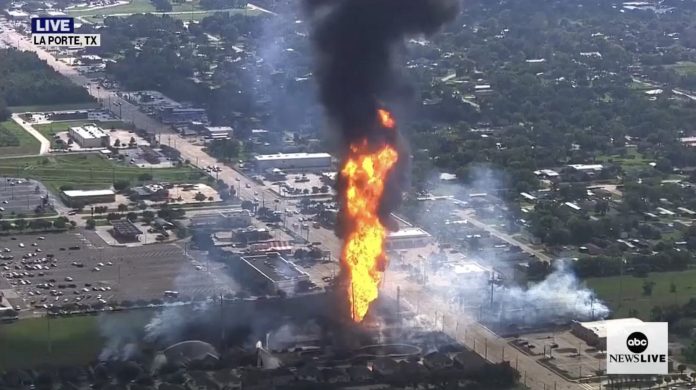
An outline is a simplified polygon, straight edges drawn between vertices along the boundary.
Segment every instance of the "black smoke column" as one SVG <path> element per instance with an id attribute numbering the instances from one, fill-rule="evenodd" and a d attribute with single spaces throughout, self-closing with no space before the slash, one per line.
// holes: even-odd
<path id="1" fill-rule="evenodd" d="M 402 99 L 405 83 L 400 78 L 401 73 L 396 67 L 392 60 L 394 50 L 406 37 L 433 33 L 458 13 L 458 0 L 304 0 L 312 23 L 312 36 L 317 64 L 316 73 L 321 99 L 332 125 L 339 132 L 341 144 L 347 149 L 348 145 L 365 138 L 376 145 L 387 141 L 402 151 L 399 163 L 388 181 L 381 212 L 383 223 L 387 226 L 392 225 L 387 216 L 399 205 L 403 187 L 408 183 L 407 172 L 409 154 L 399 136 L 393 135 L 385 140 L 383 131 L 377 131 L 377 109 L 385 105 Z"/>

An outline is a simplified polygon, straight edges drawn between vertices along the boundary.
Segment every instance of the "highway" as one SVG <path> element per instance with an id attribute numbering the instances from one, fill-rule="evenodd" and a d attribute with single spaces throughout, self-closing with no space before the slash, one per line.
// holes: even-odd
<path id="1" fill-rule="evenodd" d="M 84 86 L 93 96 L 103 102 L 106 108 L 117 115 L 121 114 L 124 121 L 133 122 L 137 127 L 159 135 L 163 142 L 177 149 L 183 157 L 199 168 L 216 165 L 222 167 L 217 176 L 238 191 L 241 198 L 248 200 L 258 199 L 268 207 L 283 210 L 295 201 L 282 198 L 264 186 L 257 183 L 230 167 L 221 164 L 203 152 L 202 147 L 180 137 L 163 124 L 141 112 L 132 104 L 118 96 L 116 92 L 99 87 L 95 81 L 77 73 L 75 69 L 55 59 L 50 53 L 36 47 L 15 31 L 5 28 L 0 38 L 12 46 L 35 52 L 51 66 L 77 84 Z M 408 281 L 406 274 L 390 270 L 389 283 L 382 288 L 389 295 L 395 295 L 395 284 L 402 286 L 402 296 L 410 302 L 418 302 L 417 307 L 429 308 L 424 313 L 434 324 L 442 324 L 443 313 L 445 313 L 445 325 L 442 329 L 456 339 L 472 347 L 476 339 L 475 351 L 493 362 L 499 362 L 503 357 L 503 349 L 513 354 L 513 350 L 506 342 L 466 315 L 432 297 L 420 286 Z M 585 390 L 595 388 L 590 386 L 569 382 L 539 364 L 532 358 L 514 351 L 515 360 L 512 364 L 525 376 L 524 380 L 530 389 L 539 390 Z M 341 248 L 340 241 L 331 230 L 312 227 L 310 222 L 309 230 L 296 230 L 303 236 L 309 235 L 309 242 L 317 241 L 336 258 Z M 549 257 L 521 243 L 513 238 L 473 218 L 471 214 L 464 212 L 463 216 L 476 226 L 485 230 L 511 244 L 519 246 L 524 250 L 535 255 L 541 260 L 550 261 Z M 303 216 L 294 214 L 286 217 L 286 225 L 290 227 L 294 222 L 301 226 Z M 325 276 L 330 276 L 336 269 L 335 264 L 316 271 L 317 275 L 312 275 L 314 280 L 320 272 L 326 272 Z M 485 350 L 480 346 L 485 344 Z"/>

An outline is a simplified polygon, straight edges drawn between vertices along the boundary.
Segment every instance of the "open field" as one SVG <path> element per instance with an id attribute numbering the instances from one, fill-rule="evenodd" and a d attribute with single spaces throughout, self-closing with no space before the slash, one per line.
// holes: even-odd
<path id="1" fill-rule="evenodd" d="M 0 160 L 0 176 L 26 177 L 42 181 L 45 185 L 55 193 L 59 193 L 59 188 L 64 185 L 70 185 L 77 189 L 98 189 L 109 188 L 116 180 L 126 180 L 134 183 L 139 181 L 139 175 L 150 174 L 154 180 L 173 182 L 196 182 L 203 178 L 203 173 L 188 166 L 177 168 L 144 169 L 124 164 L 120 164 L 96 154 L 74 154 L 72 155 L 60 155 L 48 157 L 34 157 Z"/>
<path id="2" fill-rule="evenodd" d="M 86 363 L 98 356 L 103 341 L 99 334 L 96 316 L 79 316 L 81 317 L 59 318 L 49 320 L 45 318 L 35 318 L 19 321 L 9 324 L 0 324 L 0 369 L 31 367 L 41 363 L 80 364 Z M 50 327 L 51 353 L 49 353 L 49 325 Z"/>
<path id="3" fill-rule="evenodd" d="M 137 334 L 151 318 L 154 310 L 144 309 L 125 312 L 102 313 L 98 315 L 26 319 L 10 323 L 0 323 L 0 370 L 12 368 L 30 368 L 42 364 L 49 364 L 61 366 L 86 364 L 98 357 L 104 346 L 105 340 L 100 329 L 100 324 L 108 322 L 123 329 L 130 329 L 132 334 Z"/>
<path id="4" fill-rule="evenodd" d="M 168 15 L 176 19 L 185 20 L 200 20 L 217 12 L 238 13 L 245 13 L 248 15 L 258 15 L 261 11 L 234 8 L 214 10 L 206 10 L 201 8 L 198 1 L 194 0 L 193 2 L 180 4 L 172 3 L 172 12 L 157 12 L 155 8 L 149 0 L 132 0 L 130 3 L 107 8 L 98 9 L 76 8 L 67 11 L 70 16 L 79 17 L 83 17 L 89 21 L 94 23 L 98 23 L 108 16 L 123 16 L 140 13 L 150 13 L 158 15 Z"/>
<path id="5" fill-rule="evenodd" d="M 38 154 L 40 147 L 39 141 L 13 121 L 9 120 L 4 122 L 0 122 L 0 156 L 14 156 Z"/>
<path id="6" fill-rule="evenodd" d="M 670 67 L 674 70 L 674 71 L 683 76 L 696 75 L 696 62 L 686 61 L 681 61 Z"/>
<path id="7" fill-rule="evenodd" d="M 625 155 L 601 156 L 597 158 L 597 163 L 606 163 L 610 160 L 614 163 L 619 164 L 625 172 L 629 172 L 647 168 L 650 168 L 649 163 L 655 161 L 634 150 L 629 149 Z"/>
<path id="8" fill-rule="evenodd" d="M 84 109 L 94 109 L 99 108 L 99 103 L 92 103 L 87 102 L 87 103 L 62 104 L 50 105 L 19 106 L 12 106 L 7 108 L 13 113 L 30 112 L 39 112 L 58 111 L 62 111 Z"/>
<path id="9" fill-rule="evenodd" d="M 644 320 L 649 320 L 652 308 L 657 305 L 683 304 L 696 295 L 696 270 L 687 270 L 689 271 L 677 272 L 652 273 L 646 278 L 639 278 L 629 275 L 600 278 L 591 278 L 586 280 L 588 287 L 595 291 L 598 297 L 609 305 L 614 317 L 628 316 L 629 311 L 634 308 L 638 313 L 638 317 Z M 643 281 L 651 281 L 655 283 L 651 296 L 643 295 Z M 670 292 L 670 287 L 673 282 L 676 287 L 676 292 Z"/>

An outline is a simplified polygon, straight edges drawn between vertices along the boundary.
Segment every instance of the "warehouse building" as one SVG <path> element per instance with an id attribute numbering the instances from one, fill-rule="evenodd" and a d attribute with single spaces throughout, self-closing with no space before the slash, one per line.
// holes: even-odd
<path id="1" fill-rule="evenodd" d="M 606 349 L 607 329 L 609 324 L 628 327 L 642 324 L 643 323 L 640 319 L 634 318 L 623 318 L 619 319 L 604 320 L 588 322 L 582 322 L 574 321 L 571 327 L 571 333 L 586 342 L 587 344 L 603 350 Z"/>
<path id="2" fill-rule="evenodd" d="M 287 293 L 294 293 L 296 286 L 300 283 L 308 283 L 310 279 L 308 274 L 300 270 L 292 263 L 283 258 L 279 253 L 269 253 L 268 254 L 252 256 L 244 256 L 240 258 L 240 264 L 244 272 L 250 276 L 247 280 L 258 290 L 270 293 L 275 293 L 279 291 L 283 291 Z"/>
<path id="3" fill-rule="evenodd" d="M 69 130 L 70 137 L 82 147 L 85 148 L 97 148 L 110 146 L 110 135 L 97 126 L 92 124 L 77 127 L 71 127 Z"/>
<path id="4" fill-rule="evenodd" d="M 399 231 L 389 233 L 386 240 L 386 245 L 387 249 L 394 250 L 411 249 L 424 247 L 433 242 L 432 236 L 427 232 L 422 229 L 414 227 L 401 228 Z"/>
<path id="5" fill-rule="evenodd" d="M 262 155 L 255 156 L 254 160 L 258 170 L 263 171 L 275 169 L 284 169 L 288 170 L 297 169 L 330 169 L 332 164 L 332 159 L 330 154 L 326 153 L 291 153 L 287 154 L 279 153 L 278 154 Z"/>
<path id="6" fill-rule="evenodd" d="M 197 229 L 220 230 L 226 230 L 230 228 L 243 228 L 251 225 L 251 215 L 249 211 L 244 209 L 232 209 L 206 213 L 197 214 L 191 217 L 191 227 Z"/>
<path id="7" fill-rule="evenodd" d="M 115 192 L 112 190 L 68 190 L 63 192 L 63 198 L 66 204 L 73 207 L 77 207 L 97 203 L 110 203 L 115 202 Z"/>

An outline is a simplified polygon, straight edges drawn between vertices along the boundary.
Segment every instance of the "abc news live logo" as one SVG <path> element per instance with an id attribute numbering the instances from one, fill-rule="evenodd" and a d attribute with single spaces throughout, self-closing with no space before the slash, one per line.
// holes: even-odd
<path id="1" fill-rule="evenodd" d="M 96 47 L 100 46 L 100 34 L 75 34 L 75 26 L 74 19 L 70 17 L 37 17 L 31 19 L 32 43 L 37 46 L 54 47 Z"/>
<path id="2" fill-rule="evenodd" d="M 607 327 L 607 374 L 668 374 L 668 324 L 665 322 L 630 325 L 608 322 Z"/>

